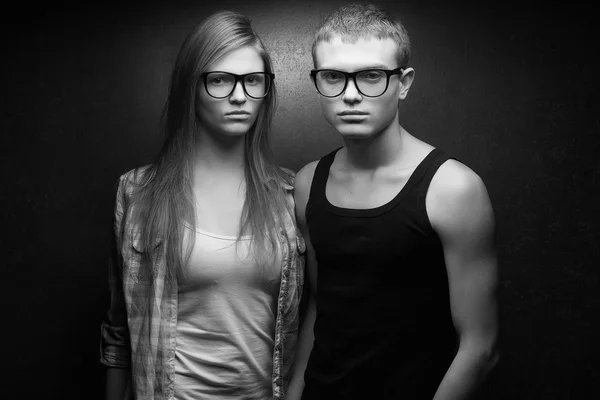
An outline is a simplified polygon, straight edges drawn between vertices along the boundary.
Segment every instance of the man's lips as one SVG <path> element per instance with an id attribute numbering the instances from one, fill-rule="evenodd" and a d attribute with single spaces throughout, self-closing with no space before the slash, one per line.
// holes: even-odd
<path id="1" fill-rule="evenodd" d="M 361 116 L 368 115 L 368 113 L 356 110 L 345 110 L 343 111 L 338 113 L 339 116 Z"/>

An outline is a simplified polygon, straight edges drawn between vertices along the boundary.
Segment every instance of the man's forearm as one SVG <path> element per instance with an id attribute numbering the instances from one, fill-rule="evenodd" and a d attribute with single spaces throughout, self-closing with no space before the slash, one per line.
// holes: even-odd
<path id="1" fill-rule="evenodd" d="M 487 376 L 497 363 L 498 357 L 497 353 L 477 350 L 459 350 L 457 354 L 440 385 L 437 390 L 433 400 L 464 400 L 471 399 L 473 395 Z"/>
<path id="2" fill-rule="evenodd" d="M 310 300 L 308 306 L 305 316 L 305 318 L 300 331 L 297 349 L 292 371 L 292 377 L 288 388 L 285 395 L 286 400 L 300 400 L 304 386 L 304 374 L 309 357 L 313 346 L 314 338 L 314 332 L 313 330 L 316 317 L 316 308 L 314 300 Z"/>

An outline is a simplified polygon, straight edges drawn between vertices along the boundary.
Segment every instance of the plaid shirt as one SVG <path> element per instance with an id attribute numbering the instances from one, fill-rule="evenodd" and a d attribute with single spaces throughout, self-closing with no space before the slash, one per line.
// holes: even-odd
<path id="1" fill-rule="evenodd" d="M 174 388 L 177 311 L 177 286 L 170 289 L 165 284 L 166 265 L 158 242 L 152 252 L 155 279 L 149 279 L 140 271 L 140 259 L 144 250 L 140 245 L 139 232 L 131 221 L 132 209 L 128 202 L 136 185 L 133 170 L 121 176 L 118 187 L 114 217 L 113 249 L 109 269 L 110 305 L 101 327 L 101 363 L 111 367 L 131 369 L 133 398 L 140 400 L 174 399 Z M 281 248 L 283 252 L 280 289 L 277 301 L 277 313 L 275 329 L 272 382 L 274 400 L 282 400 L 289 380 L 296 347 L 299 318 L 299 304 L 303 288 L 304 278 L 305 242 L 295 226 L 294 216 L 286 215 L 280 237 Z M 286 184 L 287 198 L 293 211 L 293 187 Z"/>

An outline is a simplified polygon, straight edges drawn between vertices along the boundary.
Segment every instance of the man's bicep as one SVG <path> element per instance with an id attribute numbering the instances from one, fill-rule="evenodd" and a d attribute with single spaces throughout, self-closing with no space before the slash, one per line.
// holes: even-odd
<path id="1" fill-rule="evenodd" d="M 455 325 L 462 339 L 475 338 L 494 341 L 497 327 L 496 295 L 497 277 L 497 261 L 495 247 L 495 223 L 491 203 L 483 181 L 474 173 L 463 165 L 456 163 L 450 163 L 440 168 L 440 173 L 432 180 L 433 191 L 428 208 L 431 213 L 432 223 L 442 242 L 448 275 L 451 310 Z"/>
<path id="2" fill-rule="evenodd" d="M 443 244 L 449 283 L 452 316 L 461 337 L 470 339 L 494 340 L 497 328 L 496 292 L 497 284 L 497 262 L 494 233 L 494 217 L 490 201 L 483 183 L 478 179 L 474 179 L 466 187 L 458 188 L 455 197 L 450 199 L 452 204 L 448 210 L 450 216 L 439 225 L 440 234 Z"/>
<path id="3" fill-rule="evenodd" d="M 494 340 L 497 329 L 497 311 L 496 300 L 497 278 L 497 262 L 494 252 L 477 251 L 477 256 L 473 255 L 469 256 L 463 252 L 456 252 L 452 249 L 445 249 L 449 284 L 451 312 L 456 327 L 461 339 L 488 340 Z"/>

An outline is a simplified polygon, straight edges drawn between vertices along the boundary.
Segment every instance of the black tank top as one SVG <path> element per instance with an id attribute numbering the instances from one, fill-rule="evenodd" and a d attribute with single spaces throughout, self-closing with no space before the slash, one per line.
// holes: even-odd
<path id="1" fill-rule="evenodd" d="M 448 281 L 441 242 L 431 226 L 426 212 L 425 199 L 430 182 L 440 165 L 451 157 L 437 149 L 432 150 L 416 168 L 404 186 L 390 202 L 372 209 L 351 209 L 336 207 L 327 200 L 325 190 L 328 177 L 337 149 L 320 160 L 315 171 L 306 210 L 307 224 L 318 264 L 317 291 L 317 316 L 314 329 L 315 341 L 306 370 L 303 400 L 326 399 L 432 399 L 457 350 L 457 339 L 450 313 Z"/>

